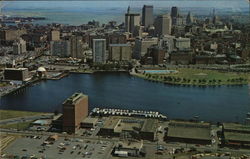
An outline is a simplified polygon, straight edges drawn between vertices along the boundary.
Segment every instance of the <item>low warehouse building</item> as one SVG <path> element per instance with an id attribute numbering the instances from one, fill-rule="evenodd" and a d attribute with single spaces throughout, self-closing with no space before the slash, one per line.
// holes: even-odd
<path id="1" fill-rule="evenodd" d="M 98 120 L 99 119 L 95 118 L 88 117 L 84 119 L 81 123 L 81 128 L 93 128 L 96 124 Z"/>
<path id="2" fill-rule="evenodd" d="M 136 157 L 142 156 L 144 155 L 143 148 L 143 142 L 142 140 L 139 142 L 130 142 L 132 141 L 124 142 L 120 142 L 115 146 L 113 150 L 113 154 L 114 156 L 125 157 L 131 156 Z"/>
<path id="3" fill-rule="evenodd" d="M 198 144 L 211 144 L 210 128 L 210 124 L 208 123 L 201 123 L 189 122 L 175 121 L 171 121 L 169 124 L 168 130 L 166 134 L 165 135 L 165 141 L 168 142 L 180 142 Z"/>
<path id="4" fill-rule="evenodd" d="M 111 117 L 105 121 L 103 126 L 98 133 L 98 135 L 105 136 L 119 136 L 119 134 L 115 133 L 115 129 L 119 124 L 121 120 L 117 117 Z"/>
<path id="5" fill-rule="evenodd" d="M 144 139 L 142 140 L 147 140 L 154 141 L 156 136 L 157 126 L 157 119 L 152 119 L 132 118 L 130 116 L 130 118 L 118 116 L 111 116 L 113 117 L 109 117 L 105 122 L 104 125 L 100 130 L 98 134 L 102 136 L 119 136 L 125 138 L 131 138 L 139 140 Z"/>
<path id="6" fill-rule="evenodd" d="M 25 81 L 29 80 L 30 79 L 30 75 L 28 69 L 26 68 L 6 68 L 4 71 L 4 79 L 7 80 Z"/>
<path id="7" fill-rule="evenodd" d="M 223 123 L 223 127 L 224 141 L 224 146 L 235 147 L 250 147 L 250 127 L 249 125 L 245 125 L 232 123 Z"/>
<path id="8" fill-rule="evenodd" d="M 153 141 L 155 141 L 156 137 L 157 127 L 157 120 L 153 119 L 147 119 L 144 123 L 140 131 L 140 133 L 141 139 Z"/>

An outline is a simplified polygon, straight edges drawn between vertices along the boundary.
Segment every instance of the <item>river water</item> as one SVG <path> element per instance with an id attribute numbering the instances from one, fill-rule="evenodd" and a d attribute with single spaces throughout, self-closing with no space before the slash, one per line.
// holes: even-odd
<path id="1" fill-rule="evenodd" d="M 0 101 L 0 109 L 9 109 L 48 112 L 52 112 L 56 110 L 61 110 L 61 104 L 64 100 L 75 92 L 83 92 L 89 96 L 90 109 L 97 107 L 124 108 L 125 109 L 152 110 L 158 111 L 166 115 L 171 118 L 190 119 L 195 116 L 199 116 L 201 120 L 212 121 L 232 121 L 243 122 L 247 112 L 250 112 L 250 91 L 249 86 L 231 86 L 209 87 L 204 88 L 196 87 L 173 86 L 161 83 L 152 82 L 132 76 L 126 73 L 96 73 L 92 74 L 73 74 L 60 80 L 48 80 L 26 88 L 17 93 L 10 94 L 1 98 Z"/>

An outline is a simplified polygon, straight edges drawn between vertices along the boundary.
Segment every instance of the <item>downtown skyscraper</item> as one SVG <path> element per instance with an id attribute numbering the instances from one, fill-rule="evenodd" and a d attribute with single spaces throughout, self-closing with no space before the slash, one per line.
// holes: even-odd
<path id="1" fill-rule="evenodd" d="M 153 6 L 151 5 L 144 5 L 142 11 L 142 25 L 146 28 L 147 28 L 153 25 L 154 20 L 153 15 Z"/>

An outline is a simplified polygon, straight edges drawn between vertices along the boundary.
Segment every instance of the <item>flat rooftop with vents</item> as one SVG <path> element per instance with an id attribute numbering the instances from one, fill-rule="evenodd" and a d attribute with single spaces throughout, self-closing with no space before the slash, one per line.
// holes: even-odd
<path id="1" fill-rule="evenodd" d="M 75 104 L 80 100 L 78 99 L 86 98 L 89 96 L 82 94 L 84 93 L 74 93 L 73 95 L 65 100 L 63 104 Z"/>

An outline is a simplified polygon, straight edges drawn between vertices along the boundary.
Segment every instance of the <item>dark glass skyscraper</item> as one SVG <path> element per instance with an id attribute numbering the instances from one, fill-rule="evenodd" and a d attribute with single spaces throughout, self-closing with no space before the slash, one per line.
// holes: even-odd
<path id="1" fill-rule="evenodd" d="M 177 19 L 179 16 L 179 11 L 178 7 L 175 6 L 171 8 L 171 13 L 172 25 L 176 25 L 177 21 Z"/>
<path id="2" fill-rule="evenodd" d="M 154 18 L 153 17 L 153 6 L 151 5 L 144 5 L 142 11 L 142 25 L 146 27 L 147 29 L 148 27 L 153 25 Z"/>
<path id="3" fill-rule="evenodd" d="M 178 7 L 174 6 L 176 7 L 172 7 L 171 10 L 171 16 L 173 19 L 173 17 L 177 18 L 179 15 L 179 11 Z"/>

